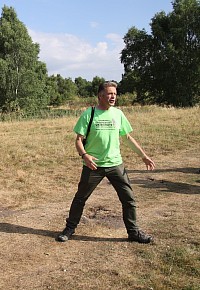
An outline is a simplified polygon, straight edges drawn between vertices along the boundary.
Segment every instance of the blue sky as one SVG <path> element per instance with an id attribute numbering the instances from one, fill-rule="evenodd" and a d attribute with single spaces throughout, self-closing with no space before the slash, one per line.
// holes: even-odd
<path id="1" fill-rule="evenodd" d="M 120 53 L 124 46 L 123 38 L 130 28 L 134 26 L 139 29 L 144 29 L 150 33 L 150 22 L 152 17 L 158 12 L 163 11 L 167 14 L 172 11 L 172 0 L 88 0 L 0 0 L 1 11 L 4 5 L 13 7 L 17 13 L 18 19 L 24 23 L 33 41 L 40 44 L 40 60 L 46 63 L 49 75 L 56 74 L 60 74 L 64 77 L 73 79 L 79 76 L 88 80 L 92 80 L 96 76 L 103 77 L 107 80 L 113 79 L 119 82 L 124 71 L 123 66 L 120 62 Z"/>

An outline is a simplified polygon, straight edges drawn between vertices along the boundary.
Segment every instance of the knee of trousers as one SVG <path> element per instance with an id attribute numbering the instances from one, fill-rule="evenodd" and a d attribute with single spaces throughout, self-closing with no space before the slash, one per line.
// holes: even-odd
<path id="1" fill-rule="evenodd" d="M 130 200 L 132 201 L 127 201 L 122 203 L 123 208 L 136 208 L 136 204 L 134 200 Z"/>

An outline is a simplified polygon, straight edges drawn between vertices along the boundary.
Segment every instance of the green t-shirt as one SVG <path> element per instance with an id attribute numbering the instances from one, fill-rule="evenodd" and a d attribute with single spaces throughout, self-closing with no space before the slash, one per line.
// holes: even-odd
<path id="1" fill-rule="evenodd" d="M 120 142 L 119 137 L 131 132 L 132 128 L 129 122 L 122 111 L 119 108 L 111 107 L 107 110 L 100 110 L 95 107 L 94 117 L 91 126 L 90 130 L 85 147 L 86 152 L 91 155 L 99 159 L 95 161 L 98 167 L 107 167 L 116 166 L 122 163 L 122 158 L 120 152 Z M 91 115 L 91 108 L 89 108 L 83 112 L 80 117 L 74 128 L 74 132 L 81 135 L 85 136 L 87 131 L 88 126 Z"/>

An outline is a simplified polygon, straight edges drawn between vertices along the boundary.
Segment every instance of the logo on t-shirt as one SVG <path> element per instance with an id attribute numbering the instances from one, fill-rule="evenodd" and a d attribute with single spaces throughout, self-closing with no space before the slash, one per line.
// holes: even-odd
<path id="1" fill-rule="evenodd" d="M 114 130 L 118 127 L 116 122 L 113 118 L 112 120 L 99 120 L 95 122 L 95 126 L 96 130 Z"/>

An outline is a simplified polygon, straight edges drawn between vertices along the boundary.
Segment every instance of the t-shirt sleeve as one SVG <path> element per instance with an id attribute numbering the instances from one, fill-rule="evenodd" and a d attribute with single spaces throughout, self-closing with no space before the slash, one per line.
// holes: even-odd
<path id="1" fill-rule="evenodd" d="M 121 118 L 121 125 L 119 135 L 122 136 L 127 134 L 133 131 L 132 127 L 130 123 L 122 111 Z"/>
<path id="2" fill-rule="evenodd" d="M 87 110 L 83 112 L 79 118 L 73 130 L 76 134 L 80 134 L 81 135 L 86 136 L 87 132 L 88 124 L 89 120 L 88 119 L 89 117 L 88 110 Z"/>

